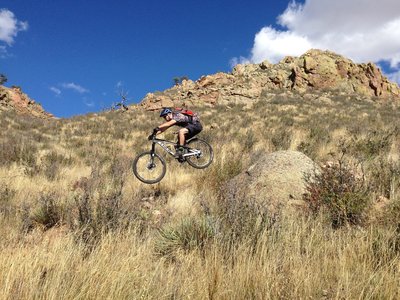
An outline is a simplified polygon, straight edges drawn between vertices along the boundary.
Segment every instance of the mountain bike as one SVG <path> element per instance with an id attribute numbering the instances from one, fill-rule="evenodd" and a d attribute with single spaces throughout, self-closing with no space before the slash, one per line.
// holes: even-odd
<path id="1" fill-rule="evenodd" d="M 166 162 L 164 158 L 155 151 L 156 145 L 158 145 L 171 156 L 183 163 L 187 162 L 191 166 L 198 169 L 203 169 L 209 166 L 213 160 L 213 149 L 207 142 L 197 137 L 190 138 L 183 147 L 184 149 L 182 157 L 176 156 L 177 143 L 170 141 L 156 138 L 155 131 L 149 138 L 152 143 L 151 150 L 141 153 L 134 159 L 132 167 L 134 175 L 141 181 L 148 184 L 153 184 L 161 181 L 166 173 Z"/>

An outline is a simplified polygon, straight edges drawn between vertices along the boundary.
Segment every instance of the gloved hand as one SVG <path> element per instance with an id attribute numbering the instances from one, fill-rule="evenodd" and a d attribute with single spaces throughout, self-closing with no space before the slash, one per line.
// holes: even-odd
<path id="1" fill-rule="evenodd" d="M 152 135 L 151 133 L 148 137 L 148 140 L 152 140 L 154 136 L 153 132 Z"/>
<path id="2" fill-rule="evenodd" d="M 157 128 L 155 128 L 153 129 L 153 133 L 148 136 L 148 140 L 152 140 L 156 135 L 159 130 L 158 126 Z"/>

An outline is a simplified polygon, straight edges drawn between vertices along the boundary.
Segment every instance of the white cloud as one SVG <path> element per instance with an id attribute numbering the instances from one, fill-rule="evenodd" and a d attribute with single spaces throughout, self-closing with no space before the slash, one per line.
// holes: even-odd
<path id="1" fill-rule="evenodd" d="M 48 88 L 52 91 L 52 93 L 53 91 L 56 96 L 60 96 L 62 92 L 61 91 L 61 90 L 57 88 L 52 86 L 53 87 Z"/>
<path id="2" fill-rule="evenodd" d="M 256 34 L 254 48 L 253 46 L 251 61 L 256 62 L 260 62 L 266 59 L 272 62 L 276 62 L 280 60 L 283 56 L 291 55 L 295 55 L 302 54 L 312 47 L 312 46 L 307 37 L 301 36 L 289 31 L 283 32 L 278 31 L 270 27 L 264 27 L 260 32 Z M 297 47 L 293 47 L 294 44 Z"/>
<path id="3" fill-rule="evenodd" d="M 385 61 L 389 62 L 392 68 L 397 68 L 400 63 L 400 0 L 382 0 L 378 2 L 369 0 L 305 0 L 304 5 L 294 1 L 290 3 L 286 10 L 278 17 L 278 24 L 282 26 L 282 30 L 275 29 L 272 25 L 263 28 L 256 34 L 253 47 L 249 58 L 251 62 L 257 63 L 267 59 L 275 64 L 286 55 L 300 55 L 310 48 L 328 49 L 350 58 L 357 62 L 373 61 L 374 62 Z"/>
<path id="4" fill-rule="evenodd" d="M 94 107 L 95 105 L 94 101 L 91 100 L 86 98 L 85 96 L 83 99 L 84 104 L 88 107 Z"/>
<path id="5" fill-rule="evenodd" d="M 28 23 L 17 20 L 13 12 L 10 11 L 6 9 L 0 9 L 0 41 L 5 42 L 9 47 L 13 44 L 18 32 L 22 31 L 26 31 L 28 28 Z"/>
<path id="6" fill-rule="evenodd" d="M 242 56 L 238 57 L 240 58 L 235 57 L 230 60 L 230 62 L 229 62 L 231 67 L 233 67 L 238 64 L 247 64 L 252 62 L 247 58 Z"/>
<path id="7" fill-rule="evenodd" d="M 391 81 L 398 83 L 400 86 L 400 70 L 398 71 L 393 73 L 387 74 L 386 75 L 389 79 Z"/>
<path id="8" fill-rule="evenodd" d="M 84 93 L 88 93 L 89 91 L 89 90 L 77 84 L 73 83 L 64 83 L 60 85 L 65 89 L 69 89 L 77 92 L 82 94 Z"/>

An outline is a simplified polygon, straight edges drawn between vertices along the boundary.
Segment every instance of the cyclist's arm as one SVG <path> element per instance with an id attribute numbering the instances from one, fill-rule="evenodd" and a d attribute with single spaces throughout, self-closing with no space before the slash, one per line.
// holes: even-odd
<path id="1" fill-rule="evenodd" d="M 178 122 L 175 120 L 171 120 L 169 121 L 164 123 L 158 126 L 159 131 L 156 133 L 158 134 L 165 131 L 167 129 L 172 126 L 176 124 Z"/>

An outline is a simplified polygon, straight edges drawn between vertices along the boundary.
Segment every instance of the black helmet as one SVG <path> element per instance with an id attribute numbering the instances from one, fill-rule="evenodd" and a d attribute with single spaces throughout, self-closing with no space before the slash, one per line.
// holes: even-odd
<path id="1" fill-rule="evenodd" d="M 169 108 L 163 108 L 161 112 L 160 113 L 160 117 L 163 117 L 170 113 L 172 113 L 172 110 Z"/>

